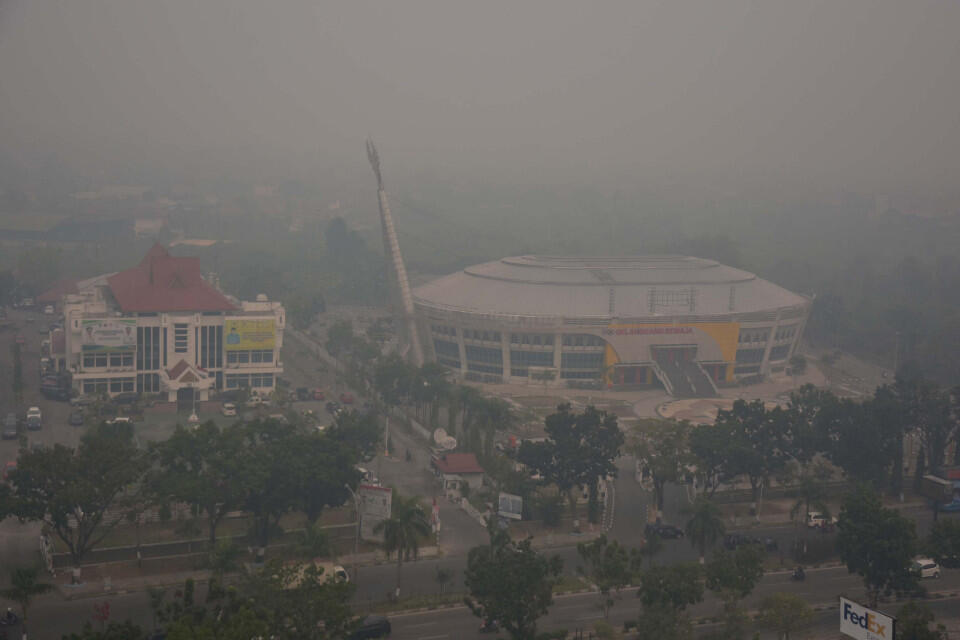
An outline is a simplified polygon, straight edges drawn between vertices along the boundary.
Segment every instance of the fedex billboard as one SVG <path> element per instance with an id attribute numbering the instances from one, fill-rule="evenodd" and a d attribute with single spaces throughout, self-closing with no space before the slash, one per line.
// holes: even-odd
<path id="1" fill-rule="evenodd" d="M 840 631 L 844 634 L 859 640 L 895 640 L 895 618 L 885 615 L 840 596 Z"/>

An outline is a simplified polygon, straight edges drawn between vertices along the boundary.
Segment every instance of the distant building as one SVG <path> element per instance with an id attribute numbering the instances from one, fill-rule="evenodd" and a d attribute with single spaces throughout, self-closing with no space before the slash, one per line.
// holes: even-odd
<path id="1" fill-rule="evenodd" d="M 467 380 L 514 383 L 588 385 L 618 388 L 661 386 L 675 396 L 715 396 L 718 386 L 783 370 L 798 347 L 811 307 L 811 299 L 788 291 L 753 274 L 709 260 L 680 256 L 596 257 L 518 256 L 473 266 L 417 287 L 413 292 L 417 327 L 428 358 L 448 367 Z"/>
<path id="2" fill-rule="evenodd" d="M 484 474 L 484 470 L 479 464 L 474 453 L 448 453 L 432 459 L 432 464 L 437 475 L 441 480 L 445 490 L 455 490 L 467 485 L 474 490 L 481 487 Z"/>
<path id="3" fill-rule="evenodd" d="M 237 301 L 223 294 L 203 278 L 197 257 L 174 257 L 156 243 L 136 267 L 78 283 L 78 292 L 64 298 L 64 364 L 71 373 L 75 390 L 83 394 L 155 393 L 165 395 L 168 401 L 189 402 L 208 399 L 211 391 L 248 388 L 262 393 L 272 391 L 282 370 L 280 358 L 286 316 L 282 305 L 260 296 L 255 302 Z"/>

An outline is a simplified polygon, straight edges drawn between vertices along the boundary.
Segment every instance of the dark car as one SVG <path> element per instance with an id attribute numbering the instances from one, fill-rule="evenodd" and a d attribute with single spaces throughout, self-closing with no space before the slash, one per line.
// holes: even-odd
<path id="1" fill-rule="evenodd" d="M 741 534 L 727 534 L 723 540 L 723 546 L 728 550 L 734 550 L 738 547 L 757 544 L 757 546 L 764 543 L 758 538 Z"/>
<path id="2" fill-rule="evenodd" d="M 645 531 L 646 535 L 655 535 L 665 539 L 675 539 L 682 538 L 684 534 L 683 530 L 673 525 L 658 523 L 646 524 Z"/>
<path id="3" fill-rule="evenodd" d="M 2 438 L 6 440 L 17 438 L 19 434 L 17 416 L 12 412 L 7 414 L 3 425 Z"/>
<path id="4" fill-rule="evenodd" d="M 325 409 L 329 414 L 334 415 L 339 411 L 341 407 L 338 402 L 332 401 L 326 402 Z"/>
<path id="5" fill-rule="evenodd" d="M 360 626 L 350 636 L 350 640 L 363 640 L 388 636 L 391 632 L 391 625 L 389 621 L 386 617 L 379 615 L 369 615 L 363 619 Z"/>
<path id="6" fill-rule="evenodd" d="M 125 406 L 134 404 L 138 398 L 138 394 L 129 392 L 119 394 L 112 399 L 113 403 L 119 406 Z"/>
<path id="7" fill-rule="evenodd" d="M 69 416 L 68 420 L 68 424 L 72 426 L 82 426 L 84 423 L 84 415 L 82 411 L 72 411 Z"/>
<path id="8" fill-rule="evenodd" d="M 70 400 L 70 391 L 58 385 L 42 384 L 40 388 L 40 391 L 43 396 L 49 399 L 53 400 L 66 402 Z"/>
<path id="9" fill-rule="evenodd" d="M 295 391 L 297 400 L 302 401 L 306 401 L 312 398 L 311 397 L 310 390 L 306 387 L 298 387 Z"/>

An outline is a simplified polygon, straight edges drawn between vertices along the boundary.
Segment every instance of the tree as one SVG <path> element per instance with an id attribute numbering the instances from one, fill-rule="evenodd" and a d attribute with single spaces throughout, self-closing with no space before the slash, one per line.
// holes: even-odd
<path id="1" fill-rule="evenodd" d="M 537 619 L 546 614 L 553 601 L 552 590 L 562 570 L 562 561 L 556 556 L 548 558 L 538 553 L 533 549 L 529 538 L 519 542 L 512 541 L 505 532 L 494 531 L 492 526 L 490 544 L 472 548 L 469 553 L 465 581 L 469 594 L 465 601 L 475 616 L 485 620 L 493 620 L 515 640 L 528 640 L 536 637 Z"/>
<path id="2" fill-rule="evenodd" d="M 730 430 L 722 425 L 708 425 L 704 424 L 691 427 L 689 435 L 689 448 L 691 456 L 697 470 L 697 474 L 701 479 L 708 497 L 712 496 L 724 480 L 730 474 L 732 455 L 729 450 L 731 442 Z"/>
<path id="3" fill-rule="evenodd" d="M 340 356 L 349 352 L 353 346 L 354 336 L 352 324 L 349 320 L 340 320 L 331 325 L 327 332 L 327 339 L 325 345 L 326 350 L 333 356 L 339 359 Z"/>
<path id="4" fill-rule="evenodd" d="M 901 402 L 907 424 L 911 426 L 919 436 L 928 467 L 935 472 L 942 467 L 945 455 L 950 443 L 956 440 L 958 427 L 949 393 L 934 382 L 919 375 L 904 375 L 898 373 L 893 390 Z"/>
<path id="5" fill-rule="evenodd" d="M 600 607 L 606 618 L 615 601 L 611 591 L 618 593 L 621 589 L 630 584 L 632 577 L 631 560 L 630 553 L 616 541 L 609 541 L 604 533 L 598 538 L 588 543 L 578 543 L 577 548 L 578 553 L 586 564 L 586 568 L 581 567 L 580 571 L 590 579 L 592 583 L 596 585 L 601 597 Z"/>
<path id="6" fill-rule="evenodd" d="M 929 628 L 936 618 L 926 603 L 911 601 L 902 607 L 897 614 L 896 634 L 897 640 L 947 640 L 948 636 L 945 626 L 938 623 L 934 629 Z"/>
<path id="7" fill-rule="evenodd" d="M 614 462 L 624 441 L 624 437 L 618 426 L 616 416 L 589 406 L 580 414 L 574 413 L 570 404 L 561 404 L 555 413 L 545 419 L 548 440 L 537 443 L 524 441 L 518 453 L 519 460 L 542 475 L 547 481 L 556 485 L 561 494 L 566 495 L 570 505 L 572 517 L 576 517 L 576 501 L 575 490 L 587 487 L 593 497 L 597 489 L 597 483 L 600 478 L 617 475 L 617 468 Z"/>
<path id="8" fill-rule="evenodd" d="M 82 438 L 76 450 L 59 444 L 34 450 L 25 449 L 20 452 L 17 468 L 10 473 L 11 492 L 1 516 L 15 515 L 22 521 L 39 521 L 63 542 L 75 567 L 74 576 L 80 576 L 80 563 L 87 553 L 98 545 L 123 518 L 119 517 L 107 519 L 108 512 L 119 512 L 137 490 L 136 484 L 142 477 L 146 466 L 144 454 L 134 444 L 132 426 L 120 424 L 101 424 L 90 429 Z"/>
<path id="9" fill-rule="evenodd" d="M 768 411 L 761 399 L 748 402 L 738 399 L 730 410 L 719 410 L 716 423 L 730 437 L 726 465 L 730 475 L 746 475 L 751 486 L 752 498 L 757 517 L 760 511 L 759 499 L 761 488 L 767 484 L 771 476 L 783 468 L 787 458 L 784 449 L 789 417 L 785 411 L 778 407 Z"/>
<path id="10" fill-rule="evenodd" d="M 672 565 L 651 567 L 641 573 L 641 584 L 637 594 L 644 608 L 659 607 L 665 607 L 672 610 L 683 611 L 689 606 L 700 602 L 703 598 L 704 586 L 701 580 L 701 568 L 695 564 L 674 564 Z"/>
<path id="11" fill-rule="evenodd" d="M 737 601 L 749 595 L 759 582 L 763 575 L 763 549 L 758 545 L 746 545 L 738 547 L 735 551 L 720 550 L 705 567 L 706 587 L 728 602 Z"/>
<path id="12" fill-rule="evenodd" d="M 242 463 L 243 444 L 240 432 L 231 428 L 222 430 L 211 420 L 194 428 L 188 429 L 178 426 L 173 434 L 166 440 L 154 446 L 158 471 L 150 477 L 150 490 L 161 503 L 180 502 L 193 505 L 208 516 L 208 537 L 211 550 L 216 543 L 216 530 L 225 515 L 239 507 L 244 496 L 243 485 L 236 480 L 244 474 Z"/>
<path id="13" fill-rule="evenodd" d="M 330 439 L 339 442 L 348 449 L 350 458 L 358 461 L 372 459 L 383 444 L 383 431 L 378 423 L 376 413 L 369 413 L 363 414 L 355 410 L 341 411 L 336 415 L 333 425 L 326 430 L 325 436 Z"/>
<path id="14" fill-rule="evenodd" d="M 700 557 L 700 564 L 704 563 L 706 550 L 724 535 L 725 529 L 720 511 L 716 504 L 702 496 L 697 498 L 688 510 L 690 517 L 686 523 L 685 532 L 691 543 L 698 549 Z"/>
<path id="15" fill-rule="evenodd" d="M 794 594 L 778 592 L 768 596 L 761 602 L 759 619 L 761 625 L 775 630 L 781 640 L 790 640 L 790 634 L 807 627 L 813 618 L 813 611 L 809 604 L 801 597 Z"/>
<path id="16" fill-rule="evenodd" d="M 34 597 L 48 592 L 53 589 L 53 585 L 39 581 L 39 569 L 35 567 L 15 568 L 10 574 L 10 587 L 0 591 L 0 595 L 5 598 L 16 602 L 21 606 L 23 622 L 27 621 L 29 604 Z"/>
<path id="17" fill-rule="evenodd" d="M 862 577 L 867 593 L 870 607 L 875 608 L 881 594 L 888 595 L 892 593 L 903 594 L 916 589 L 917 581 L 911 570 L 912 559 L 915 554 L 916 538 L 913 522 L 902 517 L 894 510 L 884 508 L 877 494 L 867 486 L 860 485 L 844 499 L 838 520 L 837 548 L 850 573 L 856 573 Z"/>
<path id="18" fill-rule="evenodd" d="M 927 553 L 940 564 L 949 568 L 960 566 L 960 521 L 953 519 L 941 519 L 933 524 L 924 546 Z"/>
<path id="19" fill-rule="evenodd" d="M 646 559 L 648 566 L 653 566 L 653 558 L 663 550 L 664 546 L 662 538 L 654 530 L 644 537 L 643 545 L 638 549 L 638 554 L 641 558 Z"/>
<path id="20" fill-rule="evenodd" d="M 75 632 L 68 635 L 62 636 L 62 640 L 133 640 L 145 638 L 143 630 L 138 626 L 129 621 L 121 623 L 112 622 L 108 624 L 102 629 L 95 629 L 90 621 L 86 621 L 79 633 Z"/>
<path id="21" fill-rule="evenodd" d="M 633 451 L 638 461 L 652 477 L 654 491 L 654 503 L 658 514 L 663 510 L 664 485 L 668 482 L 677 482 L 682 477 L 690 460 L 689 449 L 689 438 L 690 428 L 688 423 L 656 419 L 643 419 L 634 429 L 634 442 Z"/>
<path id="22" fill-rule="evenodd" d="M 21 357 L 21 346 L 15 342 L 11 347 L 13 360 L 13 367 L 11 383 L 13 395 L 16 402 L 22 402 L 23 386 L 22 366 Z"/>
<path id="23" fill-rule="evenodd" d="M 384 537 L 383 547 L 388 554 L 396 553 L 397 559 L 397 576 L 396 595 L 400 595 L 402 563 L 406 560 L 417 559 L 421 540 L 430 534 L 431 528 L 420 500 L 417 496 L 404 497 L 394 492 L 392 500 L 391 517 L 380 522 L 374 529 L 374 533 L 382 533 Z"/>

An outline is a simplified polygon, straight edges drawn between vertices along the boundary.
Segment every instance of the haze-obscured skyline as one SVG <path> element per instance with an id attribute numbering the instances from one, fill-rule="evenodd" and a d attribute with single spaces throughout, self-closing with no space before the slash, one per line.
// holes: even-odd
<path id="1" fill-rule="evenodd" d="M 7 0 L 0 3 L 0 134 L 7 157 L 56 156 L 88 175 L 131 171 L 175 177 L 233 175 L 242 180 L 308 179 L 323 172 L 354 178 L 366 169 L 362 140 L 371 133 L 384 151 L 388 182 L 426 174 L 474 181 L 569 182 L 628 188 L 639 183 L 675 189 L 851 190 L 917 193 L 935 199 L 953 197 L 960 168 L 959 3 L 882 1 L 816 2 L 638 2 L 338 3 L 225 0 L 147 2 L 118 0 L 71 3 Z"/>

